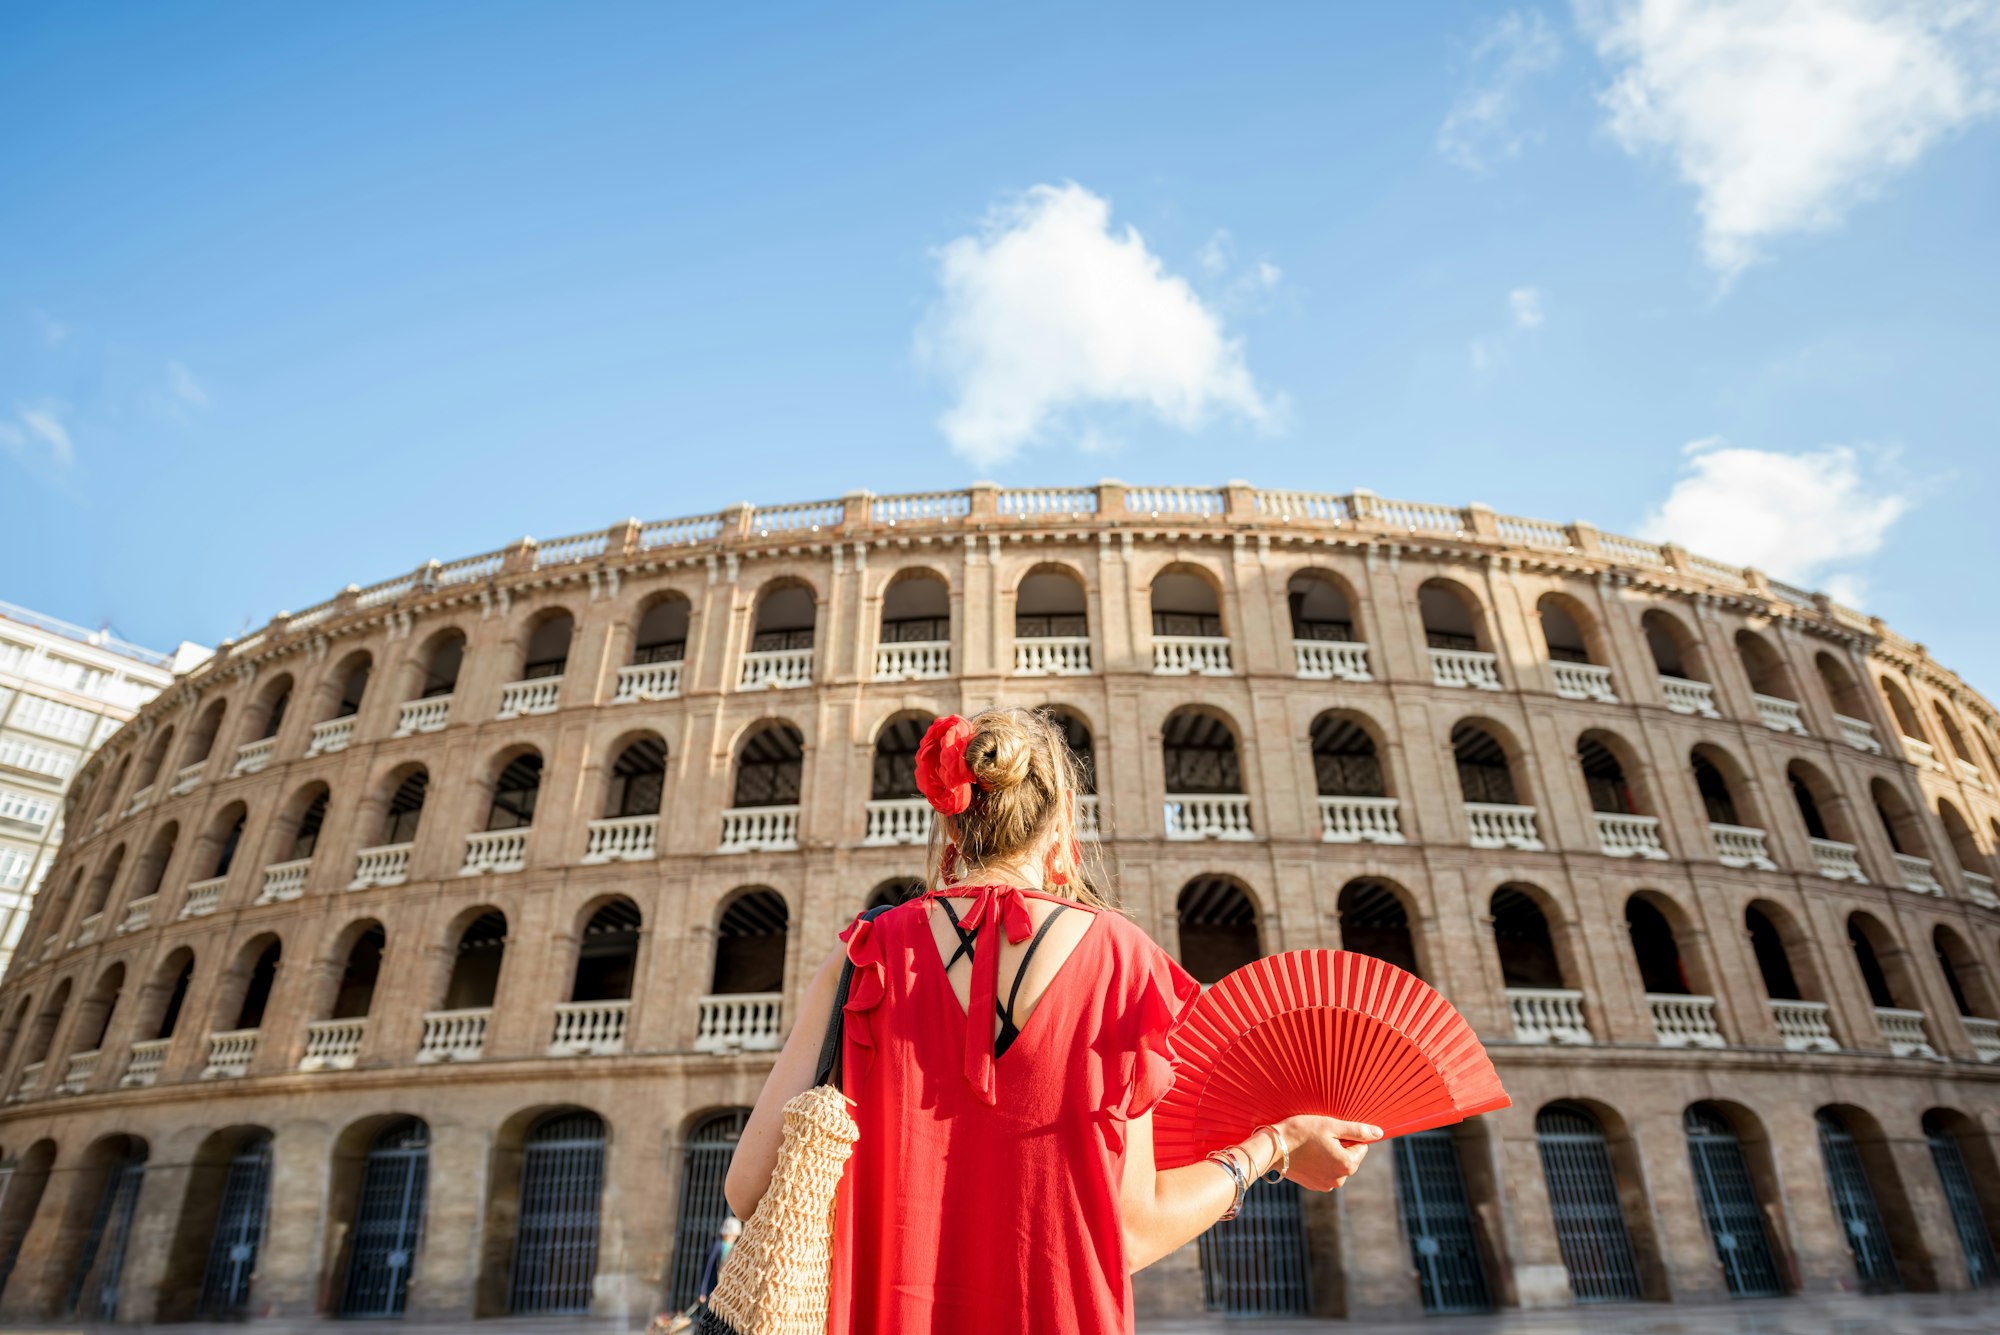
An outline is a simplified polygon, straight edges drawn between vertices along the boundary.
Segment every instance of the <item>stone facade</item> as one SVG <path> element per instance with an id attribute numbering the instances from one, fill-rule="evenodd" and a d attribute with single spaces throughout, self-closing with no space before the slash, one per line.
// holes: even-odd
<path id="1" fill-rule="evenodd" d="M 923 851 L 875 809 L 894 724 L 999 703 L 1057 707 L 1091 740 L 1103 853 L 1123 909 L 1172 951 L 1283 950 L 1390 941 L 1484 1033 L 1516 1104 L 1454 1135 L 1486 1295 L 1497 1305 L 1566 1305 L 1578 1280 L 1555 1222 L 1537 1114 L 1572 1108 L 1601 1127 L 1642 1296 L 1707 1300 L 1730 1291 L 1683 1130 L 1689 1105 L 1711 1105 L 1736 1134 L 1781 1288 L 1818 1293 L 1863 1282 L 1829 1188 L 1819 1111 L 1835 1108 L 1852 1135 L 1906 1287 L 1965 1288 L 1980 1263 L 1934 1159 L 1938 1128 L 1958 1146 L 1981 1230 L 2000 1219 L 2000 1007 L 2000 913 L 1988 879 L 2000 813 L 1991 706 L 1913 644 L 1848 608 L 1669 547 L 1466 509 L 1230 487 L 1096 488 L 865 497 L 613 529 L 422 570 L 278 620 L 178 681 L 91 758 L 72 794 L 66 842 L 0 996 L 1 1317 L 43 1318 L 95 1303 L 126 1322 L 189 1317 L 202 1302 L 228 1158 L 268 1135 L 270 1209 L 238 1307 L 269 1317 L 342 1309 L 369 1146 L 401 1117 L 428 1130 L 421 1242 L 408 1254 L 399 1302 L 413 1319 L 518 1310 L 524 1162 L 550 1114 L 585 1109 L 602 1121 L 597 1227 L 583 1305 L 602 1315 L 649 1312 L 673 1282 L 695 1129 L 754 1100 L 796 997 L 842 925 L 886 883 L 921 874 Z M 1416 1314 L 1427 1292 L 1387 1147 L 1343 1192 L 1302 1202 L 1310 1309 L 1328 1317 Z M 1204 1264 L 1192 1246 L 1137 1279 L 1147 1310 L 1199 1309 Z M 1495 941 L 1531 902 L 1550 975 L 1529 986 Z M 796 811 L 785 830 L 721 852 L 730 813 Z M 1538 987 L 1578 1029 L 1553 1043 L 1522 1009 Z M 1229 752 L 1214 792 L 1190 792 L 1191 748 Z M 765 686 L 765 658 L 804 646 L 804 684 Z M 805 628 L 765 615 L 782 589 L 807 591 Z M 780 788 L 747 802 L 744 770 L 769 761 Z M 1754 909 L 1793 978 L 1781 984 L 1745 913 Z M 463 961 L 484 949 L 501 962 L 483 990 Z M 761 995 L 768 972 L 775 1023 L 727 999 Z M 1336 751 L 1375 777 L 1343 789 Z M 122 1205 L 111 1177 L 144 1160 Z"/>

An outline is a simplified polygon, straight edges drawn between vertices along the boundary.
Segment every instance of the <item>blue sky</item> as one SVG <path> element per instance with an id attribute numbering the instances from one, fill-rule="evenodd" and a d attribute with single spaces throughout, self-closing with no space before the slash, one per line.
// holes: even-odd
<path id="1" fill-rule="evenodd" d="M 217 639 L 430 558 L 728 504 L 999 482 L 1253 482 L 1450 502 L 1666 536 L 1858 599 L 1978 682 L 2000 645 L 1984 577 L 1995 561 L 2000 165 L 2000 15 L 1993 6 L 1894 6 L 1886 0 L 1596 0 L 1580 6 L 931 6 L 8 6 L 0 25 L 0 597 L 156 645 Z"/>

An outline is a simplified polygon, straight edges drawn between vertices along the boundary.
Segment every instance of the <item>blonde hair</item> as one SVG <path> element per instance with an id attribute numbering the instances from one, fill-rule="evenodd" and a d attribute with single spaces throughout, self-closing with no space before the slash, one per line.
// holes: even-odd
<path id="1" fill-rule="evenodd" d="M 926 870 L 926 884 L 937 888 L 952 883 L 972 884 L 985 866 L 1020 859 L 1045 840 L 1052 840 L 1045 871 L 1045 891 L 1097 907 L 1109 907 L 1093 886 L 1104 883 L 1094 844 L 1086 845 L 1078 835 L 1077 799 L 1081 792 L 1081 767 L 1057 721 L 1046 711 L 1006 707 L 985 710 L 970 719 L 974 731 L 966 746 L 965 760 L 975 782 L 970 806 L 956 816 L 941 816 L 933 823 Z M 954 866 L 947 866 L 947 848 L 955 848 Z"/>

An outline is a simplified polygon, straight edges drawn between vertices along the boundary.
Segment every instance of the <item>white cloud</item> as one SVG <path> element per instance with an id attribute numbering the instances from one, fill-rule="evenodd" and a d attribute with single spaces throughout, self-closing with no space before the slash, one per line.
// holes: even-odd
<path id="1" fill-rule="evenodd" d="M 1524 329 L 1538 329 L 1545 321 L 1544 299 L 1539 289 L 1529 286 L 1512 289 L 1508 295 L 1508 303 L 1517 327 Z"/>
<path id="2" fill-rule="evenodd" d="M 1601 97 L 1613 136 L 1631 153 L 1662 151 L 1698 193 L 1704 258 L 1727 281 L 1760 257 L 1764 242 L 1779 235 L 1830 228 L 1946 133 L 2000 108 L 2000 3 L 1990 0 L 1577 0 L 1580 20 L 1615 77 Z"/>
<path id="3" fill-rule="evenodd" d="M 169 361 L 167 365 L 168 388 L 173 398 L 183 405 L 196 408 L 206 408 L 210 401 L 208 392 L 193 376 L 185 365 L 178 361 Z"/>
<path id="4" fill-rule="evenodd" d="M 67 469 L 74 461 L 73 442 L 56 405 L 42 404 L 33 407 L 16 405 L 14 421 L 0 420 L 0 449 L 24 464 L 52 466 L 57 469 Z"/>
<path id="5" fill-rule="evenodd" d="M 1231 413 L 1258 424 L 1272 424 L 1276 412 L 1246 368 L 1241 345 L 1183 278 L 1168 271 L 1132 227 L 1112 230 L 1109 202 L 1075 183 L 1038 186 L 992 209 L 976 234 L 955 239 L 936 252 L 941 293 L 917 335 L 917 355 L 952 381 L 956 400 L 939 422 L 954 450 L 981 464 L 1004 462 L 1072 414 L 1100 404 L 1139 408 L 1180 429 L 1197 429 L 1218 413 Z"/>
<path id="6" fill-rule="evenodd" d="M 1868 474 L 1861 452 L 1839 444 L 1796 454 L 1733 447 L 1717 436 L 1687 445 L 1688 472 L 1640 526 L 1640 535 L 1656 541 L 1672 541 L 1700 554 L 1755 567 L 1782 580 L 1800 584 L 1823 582 L 1844 601 L 1860 594 L 1858 578 L 1850 566 L 1880 550 L 1892 526 L 1913 507 L 1914 499 L 1893 489 L 1887 479 Z"/>
<path id="7" fill-rule="evenodd" d="M 1535 78 L 1553 68 L 1561 60 L 1562 44 L 1539 10 L 1511 11 L 1500 18 L 1469 53 L 1472 76 L 1441 124 L 1436 137 L 1436 150 L 1450 162 L 1473 171 L 1487 171 L 1495 160 L 1515 157 L 1540 134 L 1519 127 L 1520 105 L 1525 89 Z"/>

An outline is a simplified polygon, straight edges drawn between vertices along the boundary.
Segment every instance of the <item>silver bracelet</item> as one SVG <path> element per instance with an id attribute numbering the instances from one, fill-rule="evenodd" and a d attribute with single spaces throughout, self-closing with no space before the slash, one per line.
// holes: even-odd
<path id="1" fill-rule="evenodd" d="M 1230 1177 L 1234 1193 L 1230 1206 L 1219 1218 L 1218 1223 L 1234 1219 L 1240 1212 L 1250 1183 L 1245 1169 L 1237 1164 L 1232 1154 L 1226 1150 L 1208 1152 L 1206 1158 L 1222 1167 Z"/>

